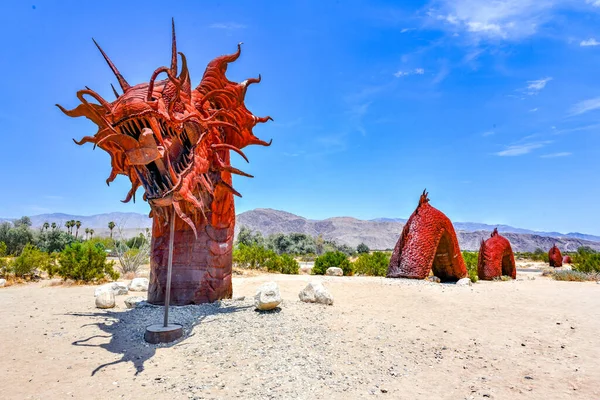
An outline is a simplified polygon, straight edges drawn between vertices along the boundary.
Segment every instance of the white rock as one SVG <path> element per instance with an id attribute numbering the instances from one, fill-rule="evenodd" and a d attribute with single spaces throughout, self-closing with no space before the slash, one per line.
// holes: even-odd
<path id="1" fill-rule="evenodd" d="M 299 271 L 300 274 L 305 274 L 310 275 L 312 271 L 313 266 L 301 265 Z"/>
<path id="2" fill-rule="evenodd" d="M 133 296 L 125 299 L 124 301 L 127 308 L 130 309 L 138 307 L 141 303 L 146 301 L 147 300 L 143 297 L 137 296 Z"/>
<path id="3" fill-rule="evenodd" d="M 4 279 L 0 279 L 0 287 L 4 287 L 6 283 L 6 280 Z"/>
<path id="4" fill-rule="evenodd" d="M 472 284 L 470 278 L 463 278 L 459 280 L 456 283 L 457 286 L 471 286 Z"/>
<path id="5" fill-rule="evenodd" d="M 299 294 L 300 300 L 304 302 L 318 303 L 323 304 L 332 305 L 334 301 L 333 297 L 326 289 L 321 282 L 310 282 Z"/>
<path id="6" fill-rule="evenodd" d="M 95 302 L 97 308 L 106 309 L 115 307 L 115 297 L 113 291 L 103 291 L 96 297 Z"/>
<path id="7" fill-rule="evenodd" d="M 95 297 L 96 297 L 101 293 L 105 291 L 111 291 L 116 295 L 124 295 L 128 294 L 128 291 L 127 284 L 123 282 L 112 282 L 103 285 L 95 289 Z"/>
<path id="8" fill-rule="evenodd" d="M 280 304 L 282 300 L 280 294 L 278 285 L 274 282 L 267 282 L 260 286 L 257 290 L 254 298 L 254 302 L 256 309 L 261 310 L 270 310 L 276 308 Z"/>
<path id="9" fill-rule="evenodd" d="M 337 267 L 329 267 L 326 271 L 326 275 L 333 276 L 343 276 L 343 271 L 341 268 Z"/>
<path id="10" fill-rule="evenodd" d="M 147 291 L 148 289 L 149 284 L 149 280 L 146 278 L 134 278 L 129 285 L 129 290 L 134 291 Z"/>

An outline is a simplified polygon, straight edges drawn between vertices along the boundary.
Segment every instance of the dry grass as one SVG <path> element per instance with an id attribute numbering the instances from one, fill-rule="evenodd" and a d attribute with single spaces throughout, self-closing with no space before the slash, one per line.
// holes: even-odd
<path id="1" fill-rule="evenodd" d="M 562 270 L 558 271 L 550 270 L 545 270 L 542 272 L 542 276 L 550 277 L 555 280 L 562 281 L 587 282 L 585 281 L 600 281 L 600 273 L 592 272 L 583 272 L 568 270 Z"/>

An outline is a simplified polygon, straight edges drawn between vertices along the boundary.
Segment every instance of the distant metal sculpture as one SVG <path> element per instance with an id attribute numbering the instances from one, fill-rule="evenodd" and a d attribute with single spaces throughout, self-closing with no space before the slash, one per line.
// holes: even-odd
<path id="1" fill-rule="evenodd" d="M 570 256 L 569 255 L 565 255 L 562 260 L 562 264 L 571 264 L 572 262 L 572 260 Z"/>
<path id="2" fill-rule="evenodd" d="M 406 223 L 393 252 L 386 277 L 393 278 L 405 277 L 404 278 L 424 279 L 429 276 L 430 271 L 442 281 L 454 281 L 467 276 L 467 270 L 459 246 L 454 228 L 450 220 L 440 211 L 431 206 L 427 197 L 428 193 L 424 191 L 420 198 L 418 206 Z"/>
<path id="3" fill-rule="evenodd" d="M 549 258 L 549 265 L 552 267 L 562 267 L 562 264 L 563 260 L 562 255 L 555 243 L 551 249 L 550 249 L 548 254 Z"/>
<path id="4" fill-rule="evenodd" d="M 167 268 L 170 218 L 176 213 L 174 240 L 172 304 L 180 305 L 215 301 L 232 295 L 231 272 L 235 215 L 233 195 L 241 196 L 232 186 L 232 174 L 253 177 L 230 165 L 230 151 L 234 151 L 248 161 L 241 149 L 249 145 L 271 145 L 254 136 L 252 129 L 256 124 L 268 121 L 270 117 L 258 118 L 245 108 L 244 99 L 248 86 L 261 80 L 260 76 L 237 83 L 228 80 L 225 75 L 228 65 L 240 56 L 240 44 L 234 54 L 221 56 L 210 62 L 199 85 L 193 91 L 185 55 L 177 52 L 175 31 L 173 23 L 171 65 L 156 69 L 148 82 L 132 86 L 128 83 L 102 49 L 96 44 L 118 81 L 124 93 L 120 94 L 113 88 L 116 100 L 111 103 L 89 88 L 76 92 L 81 104 L 71 111 L 58 106 L 69 117 L 86 117 L 99 126 L 95 136 L 86 136 L 76 144 L 92 143 L 111 154 L 112 171 L 106 182 L 111 183 L 118 174 L 127 175 L 133 185 L 123 202 L 134 200 L 136 191 L 141 185 L 146 190 L 143 197 L 150 205 L 153 220 L 150 285 L 148 295 L 149 303 L 160 304 L 164 303 Z M 159 74 L 166 74 L 168 79 L 157 81 Z M 181 57 L 181 68 L 178 75 L 178 53 Z M 95 99 L 98 103 L 89 103 L 88 98 Z"/>
<path id="5" fill-rule="evenodd" d="M 484 280 L 491 280 L 498 277 L 505 276 L 509 276 L 514 279 L 516 278 L 516 264 L 510 242 L 504 237 L 499 234 L 496 227 L 488 240 L 482 240 L 479 252 L 478 261 L 478 278 Z"/>

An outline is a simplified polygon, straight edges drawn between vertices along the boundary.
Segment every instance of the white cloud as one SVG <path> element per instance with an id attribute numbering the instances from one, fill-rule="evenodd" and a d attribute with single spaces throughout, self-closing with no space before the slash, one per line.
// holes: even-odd
<path id="1" fill-rule="evenodd" d="M 242 29 L 246 28 L 246 25 L 241 24 L 233 22 L 228 22 L 224 23 L 214 23 L 209 26 L 210 28 L 217 29 L 225 29 L 227 30 Z"/>
<path id="2" fill-rule="evenodd" d="M 591 39 L 584 40 L 580 42 L 580 46 L 585 47 L 592 46 L 596 46 L 600 45 L 600 41 L 599 43 L 595 38 L 589 38 Z M 599 5 L 600 4 L 600 0 L 599 1 Z"/>
<path id="3" fill-rule="evenodd" d="M 474 37 L 478 40 L 483 39 L 492 39 L 515 40 L 531 36 L 546 22 L 550 19 L 552 10 L 557 4 L 569 1 L 570 0 L 433 0 L 427 14 L 437 23 L 441 23 L 442 27 L 455 33 L 463 31 Z"/>
<path id="4" fill-rule="evenodd" d="M 600 97 L 584 100 L 572 106 L 569 113 L 571 116 L 578 115 L 591 111 L 598 109 L 600 109 Z"/>
<path id="5" fill-rule="evenodd" d="M 541 142 L 532 142 L 512 145 L 507 147 L 506 149 L 499 152 L 495 153 L 495 155 L 500 156 L 518 156 L 527 154 L 536 149 L 541 148 L 553 142 L 551 141 L 543 141 Z"/>
<path id="6" fill-rule="evenodd" d="M 559 153 L 554 153 L 542 155 L 539 157 L 544 158 L 548 158 L 565 157 L 570 156 L 573 154 L 570 152 L 557 152 Z"/>
<path id="7" fill-rule="evenodd" d="M 490 130 L 491 131 L 486 131 L 482 133 L 482 136 L 485 137 L 490 136 L 495 134 L 495 132 Z"/>
<path id="8" fill-rule="evenodd" d="M 526 93 L 530 95 L 532 95 L 536 94 L 540 91 L 545 88 L 546 84 L 554 78 L 550 77 L 547 77 L 537 80 L 527 81 Z"/>
<path id="9" fill-rule="evenodd" d="M 402 71 L 400 70 L 394 73 L 393 75 L 398 78 L 401 77 L 415 74 L 418 75 L 423 75 L 425 72 L 426 71 L 422 68 L 415 68 L 417 69 L 406 71 Z"/>
<path id="10" fill-rule="evenodd" d="M 540 109 L 538 108 L 532 108 L 534 109 L 530 109 L 529 112 L 536 112 Z"/>
<path id="11" fill-rule="evenodd" d="M 600 7 L 600 0 L 586 0 L 586 3 L 589 4 L 590 4 L 595 7 Z"/>
<path id="12" fill-rule="evenodd" d="M 404 28 L 399 32 L 404 33 L 406 33 L 411 31 L 416 29 L 414 28 Z"/>

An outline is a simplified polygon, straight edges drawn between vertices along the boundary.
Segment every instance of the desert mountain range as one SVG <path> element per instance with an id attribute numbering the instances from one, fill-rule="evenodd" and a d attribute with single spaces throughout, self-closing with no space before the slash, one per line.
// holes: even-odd
<path id="1" fill-rule="evenodd" d="M 363 242 L 372 249 L 393 249 L 407 219 L 398 218 L 380 218 L 372 220 L 362 220 L 350 217 L 335 217 L 322 220 L 312 220 L 283 211 L 271 209 L 256 209 L 237 214 L 236 234 L 243 225 L 255 231 L 259 231 L 265 236 L 275 233 L 304 233 L 314 236 L 322 234 L 324 238 L 354 247 Z M 562 251 L 573 251 L 582 246 L 589 246 L 600 251 L 600 237 L 579 233 L 540 232 L 504 225 L 491 225 L 468 222 L 458 222 L 454 224 L 461 248 L 465 250 L 478 250 L 481 239 L 487 238 L 495 227 L 511 241 L 514 251 L 533 251 L 537 248 L 548 250 L 555 242 Z M 145 214 L 114 212 L 89 216 L 81 216 L 56 213 L 31 216 L 32 226 L 38 229 L 45 222 L 54 222 L 63 227 L 65 222 L 72 219 L 82 221 L 82 229 L 89 228 L 95 229 L 95 236 L 108 234 L 108 222 L 112 221 L 124 227 L 124 236 L 133 236 L 151 226 L 151 221 Z"/>

